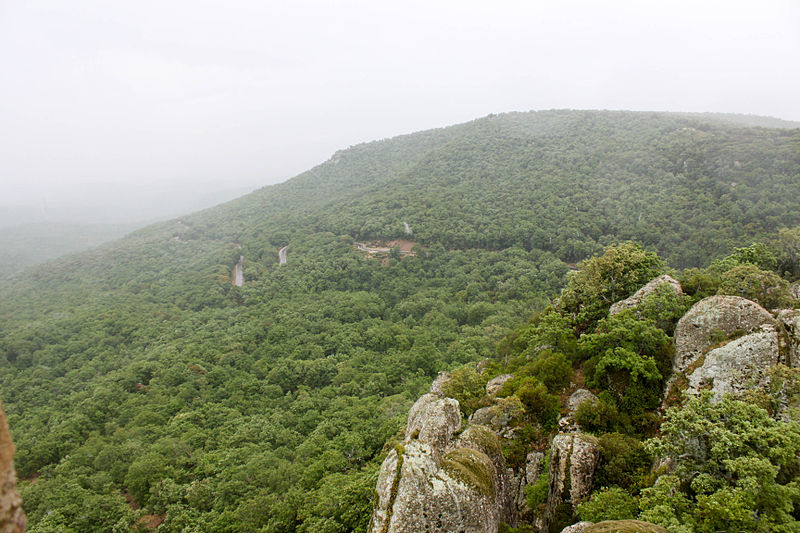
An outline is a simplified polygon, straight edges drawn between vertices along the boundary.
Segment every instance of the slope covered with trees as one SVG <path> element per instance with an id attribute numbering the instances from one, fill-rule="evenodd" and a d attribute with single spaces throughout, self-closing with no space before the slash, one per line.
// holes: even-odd
<path id="1" fill-rule="evenodd" d="M 114 243 L 32 269 L 0 285 L 0 390 L 18 449 L 17 464 L 32 531 L 102 531 L 160 527 L 158 531 L 351 531 L 365 528 L 383 445 L 401 426 L 409 406 L 440 370 L 495 355 L 495 344 L 534 311 L 544 309 L 565 282 L 568 265 L 619 241 L 635 239 L 677 267 L 697 267 L 800 221 L 800 130 L 751 128 L 720 119 L 664 114 L 552 111 L 491 116 L 465 124 L 352 147 L 300 176 L 214 208 L 146 228 Z M 415 257 L 368 258 L 352 243 L 405 237 L 405 221 L 419 246 Z M 241 254 L 244 258 L 245 287 L 232 287 L 229 273 Z M 277 250 L 288 243 L 289 262 L 278 267 Z"/>

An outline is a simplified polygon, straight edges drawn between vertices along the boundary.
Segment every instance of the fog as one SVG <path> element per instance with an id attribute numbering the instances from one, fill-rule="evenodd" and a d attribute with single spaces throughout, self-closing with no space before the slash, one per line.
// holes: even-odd
<path id="1" fill-rule="evenodd" d="M 426 1 L 385 2 L 375 1 L 139 0 L 130 3 L 101 0 L 3 0 L 0 9 L 0 222 L 79 217 L 120 222 L 171 216 L 234 197 L 263 185 L 283 181 L 353 144 L 465 121 L 491 113 L 559 108 L 734 112 L 800 120 L 800 3 L 793 1 L 648 2 Z"/>

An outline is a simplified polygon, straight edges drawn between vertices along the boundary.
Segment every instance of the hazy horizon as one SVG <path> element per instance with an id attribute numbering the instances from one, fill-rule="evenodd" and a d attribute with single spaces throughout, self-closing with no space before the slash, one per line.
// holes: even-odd
<path id="1" fill-rule="evenodd" d="M 337 150 L 360 143 L 471 120 L 492 113 L 546 109 L 621 109 L 639 111 L 716 112 L 759 115 L 800 122 L 800 73 L 793 66 L 800 51 L 800 5 L 791 1 L 672 3 L 660 7 L 634 2 L 496 2 L 410 2 L 399 5 L 357 1 L 330 4 L 308 0 L 296 3 L 151 1 L 123 4 L 89 0 L 66 4 L 50 0 L 0 3 L 0 65 L 7 77 L 0 89 L 0 207 L 13 217 L 40 214 L 39 219 L 65 213 L 118 222 L 172 216 L 230 199 L 262 186 L 281 182 L 327 159 Z"/>

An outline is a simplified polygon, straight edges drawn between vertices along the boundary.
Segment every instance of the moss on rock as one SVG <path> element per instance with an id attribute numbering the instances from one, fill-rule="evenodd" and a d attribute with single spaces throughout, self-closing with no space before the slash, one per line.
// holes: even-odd
<path id="1" fill-rule="evenodd" d="M 615 520 L 613 521 L 603 521 L 590 526 L 584 529 L 582 533 L 668 533 L 667 529 L 650 523 L 637 520 Z"/>
<path id="2" fill-rule="evenodd" d="M 446 454 L 442 463 L 441 467 L 449 476 L 486 496 L 493 496 L 495 492 L 494 475 L 494 468 L 488 456 L 481 452 L 467 448 L 458 448 Z"/>

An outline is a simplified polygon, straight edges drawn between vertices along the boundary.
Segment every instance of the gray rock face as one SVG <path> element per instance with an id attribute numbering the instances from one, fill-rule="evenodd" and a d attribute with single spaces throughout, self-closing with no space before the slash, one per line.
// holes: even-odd
<path id="1" fill-rule="evenodd" d="M 632 309 L 640 305 L 644 299 L 654 292 L 662 285 L 667 284 L 674 290 L 676 294 L 682 294 L 682 289 L 680 283 L 673 278 L 667 275 L 662 275 L 652 280 L 627 299 L 614 303 L 609 310 L 610 315 L 615 315 L 625 310 Z"/>
<path id="2" fill-rule="evenodd" d="M 540 476 L 544 468 L 544 453 L 535 451 L 528 453 L 526 459 L 525 478 L 526 484 L 533 484 Z"/>
<path id="3" fill-rule="evenodd" d="M 748 333 L 755 331 L 762 325 L 774 323 L 773 315 L 754 302 L 740 297 L 716 295 L 706 298 L 697 303 L 681 318 L 676 327 L 674 337 L 676 355 L 673 364 L 673 370 L 676 374 L 684 371 L 706 350 L 716 342 L 715 334 L 729 335 L 737 331 Z"/>
<path id="4" fill-rule="evenodd" d="M 588 401 L 593 402 L 598 400 L 597 396 L 586 389 L 578 389 L 570 395 L 567 401 L 568 414 L 573 415 L 581 404 Z"/>
<path id="5" fill-rule="evenodd" d="M 443 449 L 449 442 L 453 434 L 461 428 L 461 415 L 458 402 L 450 398 L 440 398 L 432 394 L 424 394 L 412 407 L 409 414 L 405 437 L 406 442 L 414 439 L 430 444 L 437 449 Z"/>
<path id="6" fill-rule="evenodd" d="M 545 515 L 545 522 L 549 525 L 557 508 L 564 503 L 571 505 L 574 511 L 574 506 L 591 493 L 594 475 L 600 456 L 600 450 L 596 438 L 583 434 L 558 434 L 553 440 L 551 446 L 549 481 L 549 491 Z"/>
<path id="7" fill-rule="evenodd" d="M 431 445 L 414 440 L 406 445 L 400 454 L 393 449 L 382 465 L 377 487 L 378 502 L 372 518 L 371 533 L 412 533 L 433 532 L 496 533 L 498 529 L 498 510 L 494 501 L 492 480 L 495 473 L 493 465 L 486 455 L 471 449 L 459 449 L 446 455 L 440 463 L 436 461 Z"/>
<path id="8" fill-rule="evenodd" d="M 794 367 L 800 367 L 800 310 L 790 309 L 788 310 L 781 310 L 776 313 L 778 321 L 781 323 L 786 333 L 786 338 L 788 345 L 788 358 L 787 365 Z"/>
<path id="9" fill-rule="evenodd" d="M 763 386 L 766 382 L 768 370 L 779 363 L 778 335 L 774 326 L 768 324 L 761 327 L 759 331 L 743 336 L 706 353 L 702 366 L 695 369 L 689 376 L 688 393 L 697 394 L 703 389 L 710 388 L 714 393 L 714 400 L 719 402 L 725 394 L 741 392 L 752 387 Z"/>
<path id="10" fill-rule="evenodd" d="M 373 512 L 370 533 L 442 533 L 454 531 L 469 533 L 497 533 L 499 521 L 513 524 L 516 520 L 516 501 L 518 489 L 507 469 L 497 435 L 487 427 L 472 425 L 454 439 L 454 434 L 462 427 L 458 402 L 450 398 L 441 398 L 433 394 L 426 394 L 417 401 L 410 411 L 404 444 L 391 451 L 382 465 L 377 485 L 377 504 Z"/>
<path id="11" fill-rule="evenodd" d="M 561 533 L 582 533 L 585 529 L 593 524 L 592 522 L 584 521 L 568 526 L 561 530 Z"/>
<path id="12" fill-rule="evenodd" d="M 26 516 L 22 508 L 22 501 L 16 489 L 16 475 L 13 463 L 13 456 L 15 451 L 4 411 L 0 404 L 0 533 L 20 533 L 24 531 L 26 523 Z"/>
<path id="13" fill-rule="evenodd" d="M 493 405 L 476 410 L 470 417 L 468 421 L 472 424 L 487 426 L 500 433 L 506 433 L 515 418 L 522 414 L 524 409 L 518 399 L 513 397 L 506 399 L 500 399 Z"/>
<path id="14" fill-rule="evenodd" d="M 441 397 L 445 396 L 443 388 L 450 379 L 451 375 L 449 372 L 443 371 L 438 373 L 437 378 L 433 382 L 430 389 L 430 393 Z"/>
<path id="15" fill-rule="evenodd" d="M 502 374 L 490 380 L 486 385 L 486 393 L 490 398 L 494 398 L 503 386 L 508 380 L 513 378 L 513 374 Z"/>
<path id="16" fill-rule="evenodd" d="M 669 533 L 667 529 L 650 523 L 637 520 L 611 520 L 597 523 L 586 527 L 582 533 Z"/>

